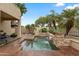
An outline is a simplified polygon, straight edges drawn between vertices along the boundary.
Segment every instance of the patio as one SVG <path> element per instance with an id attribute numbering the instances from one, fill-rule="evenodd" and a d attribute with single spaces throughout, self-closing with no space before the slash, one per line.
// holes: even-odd
<path id="1" fill-rule="evenodd" d="M 17 40 L 2 47 L 0 47 L 0 55 L 4 55 L 7 56 L 8 55 L 17 56 L 15 55 L 20 56 L 79 56 L 79 51 L 78 51 L 73 48 L 69 46 L 58 47 L 60 48 L 60 50 L 56 50 L 48 51 L 22 51 L 20 48 L 20 43 L 19 45 L 20 40 L 24 40 L 22 38 L 19 40 Z M 23 37 L 25 36 L 24 34 Z"/>
<path id="2" fill-rule="evenodd" d="M 64 38 L 63 36 L 57 35 L 51 35 L 50 33 L 44 34 L 46 33 L 38 33 L 38 31 L 36 35 L 28 35 L 30 34 L 21 35 L 21 19 L 20 21 L 21 14 L 20 10 L 13 4 L 0 4 L 0 30 L 2 30 L 6 33 L 8 34 L 6 35 L 11 35 L 12 33 L 16 33 L 18 35 L 17 38 L 11 38 L 13 39 L 8 38 L 9 43 L 5 45 L 0 47 L 0 56 L 79 56 L 79 41 L 77 40 L 74 39 L 76 38 Z M 59 50 L 55 50 L 45 51 L 35 51 L 37 50 L 33 51 L 32 50 L 30 51 L 23 51 L 21 48 L 21 43 L 26 40 L 29 39 L 30 40 L 31 38 L 31 41 L 34 37 L 35 36 L 49 36 L 49 39 L 55 43 L 53 44 L 57 45 L 55 46 L 59 48 Z"/>

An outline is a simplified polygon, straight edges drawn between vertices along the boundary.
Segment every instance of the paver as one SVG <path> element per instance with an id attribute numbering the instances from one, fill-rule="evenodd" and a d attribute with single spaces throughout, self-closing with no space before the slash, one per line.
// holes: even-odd
<path id="1" fill-rule="evenodd" d="M 61 46 L 59 50 L 45 51 L 24 51 L 20 50 L 20 46 L 19 41 L 22 39 L 18 40 L 17 40 L 11 43 L 6 45 L 7 46 L 0 47 L 0 55 L 7 55 L 5 56 L 9 55 L 13 55 L 14 57 L 14 55 L 19 56 L 62 56 L 66 55 L 71 56 L 79 56 L 79 51 L 78 51 L 73 48 L 68 46 L 66 47 L 63 46 L 62 48 Z"/>

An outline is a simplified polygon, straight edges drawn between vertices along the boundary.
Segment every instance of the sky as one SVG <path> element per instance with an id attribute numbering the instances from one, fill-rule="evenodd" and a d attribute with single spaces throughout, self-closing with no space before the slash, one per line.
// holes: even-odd
<path id="1" fill-rule="evenodd" d="M 21 25 L 25 26 L 25 25 L 34 23 L 36 19 L 37 20 L 39 17 L 44 16 L 45 16 L 49 14 L 51 10 L 53 10 L 58 13 L 60 14 L 64 9 L 68 9 L 68 8 L 72 9 L 77 6 L 79 6 L 79 4 L 73 3 L 26 3 L 25 6 L 27 8 L 27 12 L 22 16 L 21 21 Z"/>

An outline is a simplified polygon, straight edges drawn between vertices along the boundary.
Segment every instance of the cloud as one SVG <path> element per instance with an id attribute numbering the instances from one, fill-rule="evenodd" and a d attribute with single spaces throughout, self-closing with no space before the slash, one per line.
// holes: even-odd
<path id="1" fill-rule="evenodd" d="M 64 6 L 64 3 L 57 3 L 56 6 Z"/>
<path id="2" fill-rule="evenodd" d="M 73 9 L 78 7 L 79 9 L 79 4 L 76 4 L 72 6 L 68 6 L 64 9 Z"/>

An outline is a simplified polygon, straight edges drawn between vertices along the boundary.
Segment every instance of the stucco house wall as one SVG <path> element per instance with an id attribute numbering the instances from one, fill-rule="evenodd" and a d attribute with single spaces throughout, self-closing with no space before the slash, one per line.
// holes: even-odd
<path id="1" fill-rule="evenodd" d="M 17 29 L 17 33 L 15 30 L 16 30 L 16 28 L 12 28 L 11 25 L 11 20 L 15 20 L 20 21 L 20 18 L 21 14 L 20 10 L 15 4 L 11 3 L 0 3 L 0 25 L 0 30 L 2 30 L 8 34 L 9 35 L 10 35 L 15 32 L 18 34 L 19 35 L 21 31 L 20 28 L 21 25 L 19 21 L 19 23 Z M 1 16 L 2 15 L 1 12 L 7 13 L 5 14 L 9 16 L 9 17 L 13 17 L 13 19 L 5 19 L 5 20 L 1 18 L 2 17 L 4 16 Z M 5 17 L 6 17 L 6 16 L 5 15 Z"/>
<path id="2" fill-rule="evenodd" d="M 18 19 L 20 19 L 21 13 L 20 14 L 20 10 L 15 4 L 9 3 L 0 3 L 0 10 L 1 10 L 10 15 Z"/>

